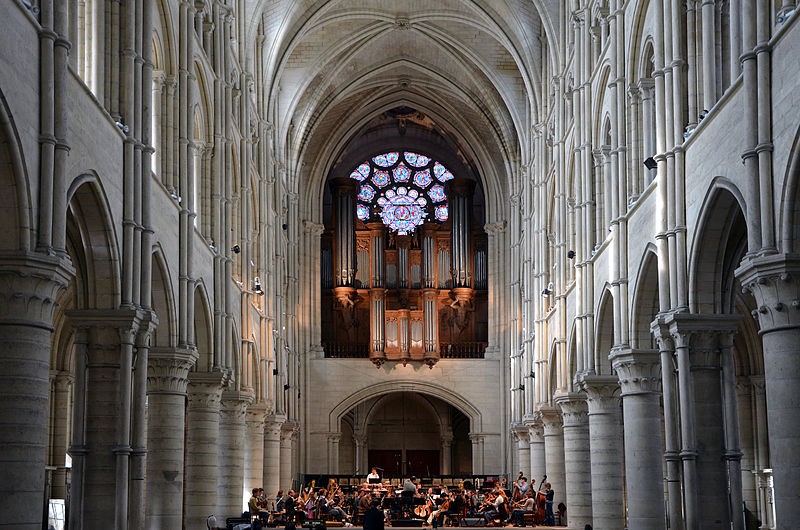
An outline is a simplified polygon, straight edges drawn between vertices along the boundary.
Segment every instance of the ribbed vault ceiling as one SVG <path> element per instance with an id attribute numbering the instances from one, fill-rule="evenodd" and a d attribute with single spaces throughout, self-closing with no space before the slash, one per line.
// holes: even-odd
<path id="1" fill-rule="evenodd" d="M 268 87 L 273 121 L 287 164 L 300 168 L 313 181 L 315 175 L 326 176 L 334 164 L 375 125 L 376 118 L 399 106 L 417 109 L 451 145 L 470 164 L 482 174 L 503 174 L 504 161 L 517 158 L 530 126 L 537 120 L 534 88 L 540 75 L 544 19 L 539 11 L 553 3 L 512 0 L 475 1 L 467 0 L 332 0 L 328 1 L 254 0 L 248 4 L 248 15 L 254 26 L 264 17 L 265 69 L 273 84 Z"/>

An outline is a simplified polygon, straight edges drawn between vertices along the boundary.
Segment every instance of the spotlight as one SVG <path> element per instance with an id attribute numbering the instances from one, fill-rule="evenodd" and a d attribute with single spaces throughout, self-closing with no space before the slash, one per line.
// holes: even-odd
<path id="1" fill-rule="evenodd" d="M 115 121 L 115 124 L 122 132 L 127 134 L 129 131 L 129 127 L 122 122 L 120 121 Z"/>
<path id="2" fill-rule="evenodd" d="M 553 292 L 554 286 L 553 282 L 550 282 L 546 288 L 542 290 L 542 295 L 545 297 L 549 297 Z"/>
<path id="3" fill-rule="evenodd" d="M 523 385 L 521 382 L 518 389 L 521 391 L 524 391 L 525 389 L 524 383 Z"/>
<path id="4" fill-rule="evenodd" d="M 576 255 L 575 251 L 573 250 L 569 250 L 567 253 L 567 258 L 570 259 L 574 259 Z"/>
<path id="5" fill-rule="evenodd" d="M 237 244 L 232 247 L 231 250 L 233 253 L 238 254 L 241 252 L 241 249 L 239 245 Z"/>
<path id="6" fill-rule="evenodd" d="M 656 168 L 657 167 L 657 163 L 654 159 L 653 157 L 648 157 L 643 163 L 648 170 L 652 170 Z"/>
<path id="7" fill-rule="evenodd" d="M 284 231 L 288 229 L 288 224 L 284 223 L 282 224 L 282 228 Z"/>
<path id="8" fill-rule="evenodd" d="M 707 115 L 709 111 L 707 109 L 703 109 L 699 114 L 699 120 L 702 121 Z"/>
<path id="9" fill-rule="evenodd" d="M 263 295 L 264 293 L 263 289 L 262 288 L 261 281 L 259 277 L 255 277 L 254 279 L 254 283 L 253 290 L 256 294 Z"/>
<path id="10" fill-rule="evenodd" d="M 283 390 L 288 390 L 290 389 L 290 385 L 288 384 L 284 384 L 283 388 L 285 389 Z"/>
<path id="11" fill-rule="evenodd" d="M 273 372 L 272 370 L 273 375 L 277 376 L 278 374 L 279 373 L 277 368 L 273 368 Z"/>

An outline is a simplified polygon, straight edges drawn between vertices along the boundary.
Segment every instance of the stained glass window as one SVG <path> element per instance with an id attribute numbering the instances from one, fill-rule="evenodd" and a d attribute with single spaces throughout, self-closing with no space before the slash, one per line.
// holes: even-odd
<path id="1" fill-rule="evenodd" d="M 393 231 L 401 235 L 411 233 L 431 215 L 438 222 L 445 222 L 449 216 L 449 211 L 445 189 L 442 183 L 454 179 L 452 173 L 443 165 L 422 154 L 408 151 L 394 151 L 377 155 L 359 165 L 350 173 L 349 177 L 363 183 L 359 190 L 356 212 L 358 219 L 366 222 L 372 219 L 379 219 Z"/>

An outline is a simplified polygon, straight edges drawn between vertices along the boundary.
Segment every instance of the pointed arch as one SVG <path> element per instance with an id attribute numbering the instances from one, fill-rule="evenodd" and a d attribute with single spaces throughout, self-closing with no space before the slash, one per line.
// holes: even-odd
<path id="1" fill-rule="evenodd" d="M 596 375 L 611 375 L 612 371 L 611 364 L 608 358 L 615 341 L 614 332 L 614 323 L 613 319 L 614 311 L 613 307 L 615 302 L 610 286 L 607 283 L 603 288 L 596 311 L 596 321 L 593 368 Z"/>
<path id="2" fill-rule="evenodd" d="M 701 208 L 695 238 L 692 243 L 689 264 L 689 304 L 691 312 L 704 313 L 724 313 L 729 314 L 734 312 L 734 303 L 733 288 L 735 280 L 734 272 L 747 249 L 747 228 L 743 197 L 739 189 L 727 178 L 717 177 L 712 182 Z"/>
<path id="3" fill-rule="evenodd" d="M 201 280 L 195 288 L 194 299 L 194 342 L 198 355 L 198 359 L 193 368 L 193 371 L 202 372 L 211 372 L 219 363 L 216 362 L 214 355 L 214 346 L 213 335 L 214 331 L 212 314 L 207 291 L 205 284 Z"/>
<path id="4" fill-rule="evenodd" d="M 67 251 L 76 269 L 75 285 L 76 293 L 76 308 L 86 309 L 117 308 L 121 302 L 121 266 L 118 239 L 110 206 L 99 178 L 95 173 L 85 173 L 73 180 L 67 191 Z"/>
<path id="5" fill-rule="evenodd" d="M 631 346 L 635 349 L 656 349 L 650 326 L 659 310 L 658 269 L 657 249 L 654 244 L 649 243 L 642 255 L 637 275 L 630 308 L 630 316 L 629 321 L 631 325 L 630 335 L 631 339 Z"/>
<path id="6" fill-rule="evenodd" d="M 19 250 L 28 251 L 34 246 L 32 212 L 27 172 L 21 148 L 21 143 L 4 95 L 0 89 L 0 192 L 4 198 L 3 202 L 0 206 L 0 218 L 3 224 L 3 229 L 0 233 L 0 250 L 5 251 Z"/>
<path id="7" fill-rule="evenodd" d="M 178 340 L 177 331 L 178 327 L 174 296 L 174 288 L 162 247 L 157 244 L 152 254 L 152 271 L 151 291 L 152 307 L 158 319 L 158 325 L 153 334 L 151 341 L 152 346 L 160 348 L 167 348 L 176 347 Z"/>
<path id="8" fill-rule="evenodd" d="M 780 221 L 779 229 L 781 234 L 780 249 L 783 253 L 790 254 L 800 252 L 800 127 L 795 136 L 789 156 L 789 162 L 787 166 L 781 198 L 779 217 Z"/>

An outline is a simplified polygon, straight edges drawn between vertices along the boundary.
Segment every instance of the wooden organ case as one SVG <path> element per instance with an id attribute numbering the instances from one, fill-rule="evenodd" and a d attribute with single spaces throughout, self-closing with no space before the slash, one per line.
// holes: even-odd
<path id="1" fill-rule="evenodd" d="M 488 326 L 487 239 L 481 220 L 473 220 L 470 205 L 474 182 L 453 182 L 449 187 L 452 216 L 444 223 L 426 222 L 407 235 L 397 235 L 380 221 L 362 222 L 351 215 L 352 205 L 348 198 L 354 196 L 353 183 L 345 179 L 333 179 L 334 211 L 322 237 L 322 292 L 321 331 L 326 358 L 368 358 L 379 367 L 385 362 L 422 362 L 431 367 L 443 358 L 483 358 L 487 344 Z"/>

